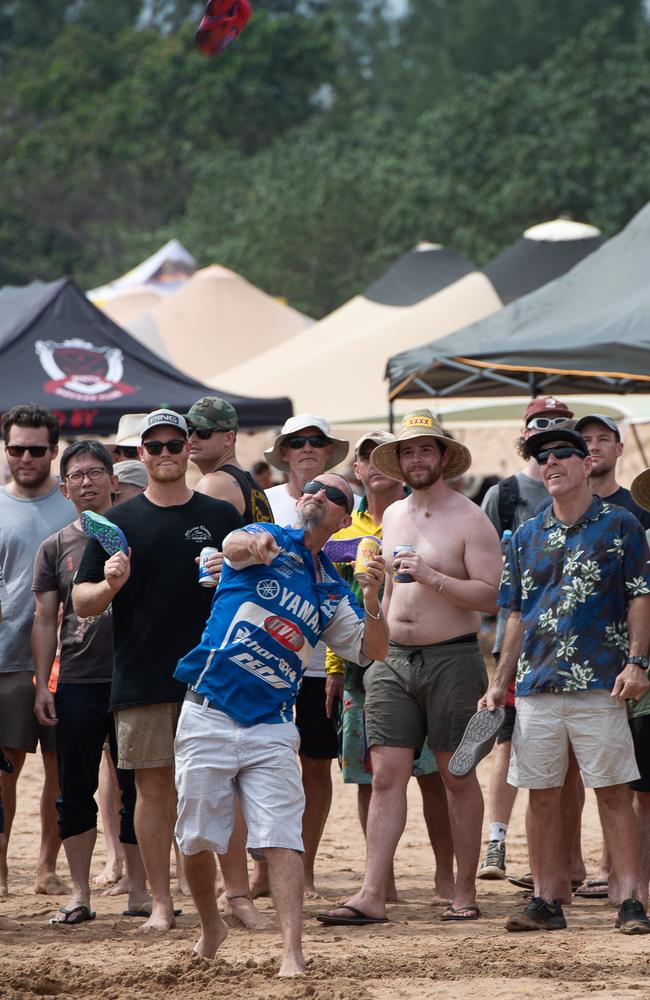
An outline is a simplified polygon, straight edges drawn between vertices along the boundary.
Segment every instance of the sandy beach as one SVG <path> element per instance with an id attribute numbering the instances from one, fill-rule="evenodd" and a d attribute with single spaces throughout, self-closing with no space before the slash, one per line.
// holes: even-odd
<path id="1" fill-rule="evenodd" d="M 305 903 L 304 946 L 309 975 L 303 980 L 277 980 L 280 951 L 278 929 L 254 933 L 233 925 L 216 961 L 208 962 L 191 955 L 199 924 L 191 900 L 176 894 L 176 904 L 184 909 L 176 930 L 163 936 L 139 936 L 134 930 L 139 920 L 122 917 L 126 897 L 106 897 L 94 891 L 95 921 L 76 927 L 50 927 L 47 922 L 65 898 L 37 896 L 31 891 L 37 846 L 41 763 L 38 756 L 29 756 L 19 786 L 19 809 L 12 838 L 10 897 L 0 902 L 0 912 L 18 921 L 20 929 L 0 934 L 0 997 L 12 1000 L 41 997 L 123 999 L 165 997 L 169 1000 L 214 997 L 278 1000 L 303 997 L 313 1000 L 417 1000 L 464 997 L 468 1000 L 506 1000 L 550 994 L 576 999 L 596 993 L 611 999 L 650 997 L 650 954 L 646 937 L 625 938 L 613 929 L 615 911 L 604 901 L 580 901 L 567 909 L 568 931 L 512 935 L 503 930 L 504 918 L 523 900 L 523 893 L 505 882 L 478 882 L 478 897 L 484 918 L 466 925 L 441 923 L 442 907 L 429 904 L 433 894 L 432 855 L 421 814 L 417 784 L 410 784 L 408 823 L 395 860 L 401 902 L 389 908 L 390 923 L 382 927 L 324 928 L 312 916 L 358 886 L 364 866 L 364 847 L 356 814 L 356 790 L 335 776 L 334 802 L 317 864 L 317 885 L 323 897 Z M 520 792 L 509 837 L 509 873 L 528 871 L 523 825 L 526 795 Z M 588 791 L 583 830 L 585 857 L 590 874 L 594 874 L 601 844 L 593 793 Z M 96 873 L 105 861 L 101 836 L 92 869 Z M 478 770 L 484 787 L 490 768 L 489 757 Z M 271 900 L 260 900 L 261 909 L 272 910 Z M 64 876 L 67 868 L 63 855 L 58 869 Z"/>

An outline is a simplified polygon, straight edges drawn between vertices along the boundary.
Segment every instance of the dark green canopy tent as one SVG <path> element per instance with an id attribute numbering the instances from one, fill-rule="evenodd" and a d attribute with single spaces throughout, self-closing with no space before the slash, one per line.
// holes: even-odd
<path id="1" fill-rule="evenodd" d="M 423 346 L 391 357 L 386 365 L 390 399 L 481 395 L 485 396 L 554 394 L 650 392 L 650 203 L 635 216 L 625 229 L 564 275 L 483 320 Z"/>

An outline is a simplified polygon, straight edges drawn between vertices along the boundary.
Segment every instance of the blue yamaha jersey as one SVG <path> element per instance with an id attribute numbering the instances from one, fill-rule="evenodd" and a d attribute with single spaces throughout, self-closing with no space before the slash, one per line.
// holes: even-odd
<path id="1" fill-rule="evenodd" d="M 364 629 L 362 610 L 328 558 L 321 552 L 318 557 L 322 582 L 317 581 L 312 555 L 303 543 L 304 531 L 271 524 L 253 524 L 241 530 L 249 532 L 267 531 L 273 535 L 281 550 L 270 566 L 257 564 L 238 570 L 224 563 L 222 576 L 200 644 L 179 661 L 174 677 L 188 685 L 241 725 L 292 721 L 296 696 L 315 646 L 322 639 L 341 655 L 356 662 L 367 663 L 361 651 Z"/>

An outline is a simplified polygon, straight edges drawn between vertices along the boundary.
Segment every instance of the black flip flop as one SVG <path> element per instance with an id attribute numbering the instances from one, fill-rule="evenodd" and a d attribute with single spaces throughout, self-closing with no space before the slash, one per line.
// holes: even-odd
<path id="1" fill-rule="evenodd" d="M 316 914 L 316 919 L 325 925 L 338 926 L 359 926 L 375 924 L 383 924 L 389 922 L 388 917 L 373 917 L 366 914 L 357 908 L 349 904 L 343 904 L 337 908 L 342 909 L 349 910 L 353 916 L 348 917 L 325 913 Z"/>

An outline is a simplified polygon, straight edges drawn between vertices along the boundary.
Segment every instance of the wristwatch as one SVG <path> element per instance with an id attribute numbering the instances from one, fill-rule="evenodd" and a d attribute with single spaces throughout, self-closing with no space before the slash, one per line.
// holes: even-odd
<path id="1" fill-rule="evenodd" d="M 628 656 L 626 659 L 626 663 L 630 663 L 638 666 L 645 670 L 647 670 L 650 661 L 649 660 L 648 656 L 642 656 L 639 655 L 635 656 Z"/>

